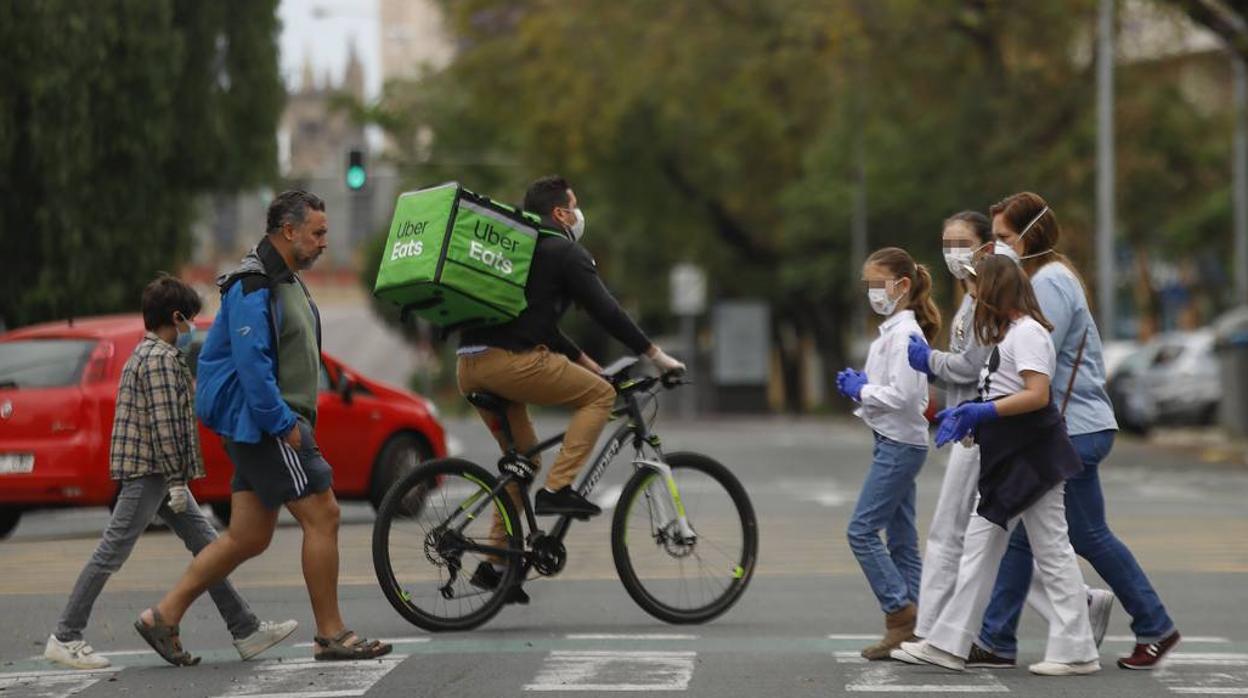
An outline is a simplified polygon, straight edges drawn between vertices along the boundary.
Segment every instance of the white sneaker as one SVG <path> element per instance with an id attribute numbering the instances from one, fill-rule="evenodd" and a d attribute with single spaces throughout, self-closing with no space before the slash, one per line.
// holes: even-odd
<path id="1" fill-rule="evenodd" d="M 1089 619 L 1096 648 L 1100 647 L 1107 631 L 1115 597 L 1111 591 L 1102 589 L 1089 589 L 1088 594 Z"/>
<path id="2" fill-rule="evenodd" d="M 108 659 L 95 653 L 94 649 L 83 640 L 64 642 L 59 641 L 54 634 L 49 637 L 45 648 L 44 657 L 52 662 L 76 669 L 102 669 L 112 665 Z"/>
<path id="3" fill-rule="evenodd" d="M 965 660 L 931 645 L 926 640 L 916 642 L 903 642 L 900 646 L 901 650 L 924 663 L 935 665 L 954 671 L 961 672 L 965 670 Z"/>
<path id="4" fill-rule="evenodd" d="M 915 657 L 899 647 L 890 651 L 890 658 L 896 661 L 914 665 L 923 665 L 927 663 Z"/>
<path id="5" fill-rule="evenodd" d="M 244 638 L 236 639 L 233 643 L 243 661 L 251 659 L 281 642 L 293 633 L 298 626 L 297 620 L 287 620 L 282 622 L 262 621 L 256 631 Z"/>
<path id="6" fill-rule="evenodd" d="M 1095 660 L 1088 662 L 1081 663 L 1043 662 L 1030 665 L 1029 670 L 1034 674 L 1048 676 L 1065 676 L 1088 675 L 1100 671 L 1101 667 L 1099 660 Z"/>

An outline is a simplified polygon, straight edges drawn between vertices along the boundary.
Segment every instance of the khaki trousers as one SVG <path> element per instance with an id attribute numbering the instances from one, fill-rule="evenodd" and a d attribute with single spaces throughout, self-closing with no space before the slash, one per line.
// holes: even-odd
<path id="1" fill-rule="evenodd" d="M 493 347 L 483 352 L 459 357 L 457 366 L 458 384 L 461 394 L 480 391 L 496 394 L 511 403 L 506 412 L 517 451 L 524 452 L 539 443 L 526 404 L 570 407 L 575 409 L 560 451 L 547 476 L 545 486 L 553 492 L 571 484 L 584 464 L 610 416 L 616 394 L 610 383 L 564 356 L 543 346 L 529 351 L 515 353 Z M 504 437 L 490 412 L 478 410 L 502 449 L 506 448 Z M 493 545 L 505 546 L 505 530 L 496 510 L 492 534 Z M 514 486 L 508 488 L 518 511 L 522 511 L 518 488 Z M 540 468 L 540 455 L 533 459 Z"/>

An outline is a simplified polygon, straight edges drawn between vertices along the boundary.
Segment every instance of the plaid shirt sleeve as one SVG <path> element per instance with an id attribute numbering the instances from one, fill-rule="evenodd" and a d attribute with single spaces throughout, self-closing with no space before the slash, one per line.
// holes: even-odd
<path id="1" fill-rule="evenodd" d="M 188 458 L 189 449 L 196 443 L 194 431 L 187 433 L 187 418 L 185 406 L 187 385 L 182 375 L 185 369 L 175 355 L 155 351 L 149 362 L 145 361 L 150 422 L 149 426 L 155 466 L 171 483 L 185 484 L 191 462 Z"/>

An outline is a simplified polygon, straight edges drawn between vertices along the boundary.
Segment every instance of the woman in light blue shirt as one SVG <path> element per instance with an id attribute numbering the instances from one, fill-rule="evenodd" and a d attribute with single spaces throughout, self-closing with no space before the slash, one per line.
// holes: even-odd
<path id="1" fill-rule="evenodd" d="M 1098 467 L 1112 448 L 1117 426 L 1105 387 L 1105 373 L 1101 339 L 1088 305 L 1085 285 L 1068 258 L 1055 250 L 1061 231 L 1054 213 L 1040 196 L 1027 191 L 1010 196 L 990 208 L 994 236 L 1010 250 L 998 245 L 999 251 L 1016 253 L 1024 270 L 1031 276 L 1033 289 L 1047 320 L 1053 325 L 1052 338 L 1059 358 L 1052 382 L 1054 403 L 1064 411 L 1067 429 L 1085 469 L 1066 482 L 1065 503 L 1071 541 L 1077 554 L 1087 560 L 1111 588 L 1132 618 L 1131 628 L 1138 639 L 1133 654 L 1117 661 L 1123 669 L 1151 669 L 1177 644 L 1180 636 L 1158 595 L 1129 549 L 1117 538 L 1107 525 Z M 1032 556 L 1021 524 L 1012 538 L 980 634 L 980 647 L 1010 664 L 1016 649 L 1016 628 L 1032 575 Z"/>

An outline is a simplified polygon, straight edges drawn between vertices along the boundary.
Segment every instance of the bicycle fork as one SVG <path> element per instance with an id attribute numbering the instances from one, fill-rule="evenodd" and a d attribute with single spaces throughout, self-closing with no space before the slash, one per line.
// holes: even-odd
<path id="1" fill-rule="evenodd" d="M 663 480 L 667 496 L 652 497 L 659 514 L 660 530 L 667 531 L 673 527 L 680 540 L 676 541 L 683 544 L 692 544 L 696 542 L 697 535 L 690 525 L 670 466 L 660 461 L 643 459 L 633 460 L 634 467 L 651 469 Z"/>

